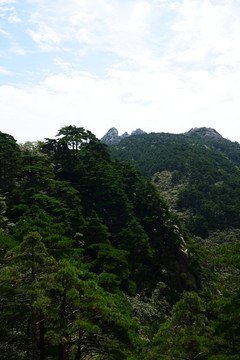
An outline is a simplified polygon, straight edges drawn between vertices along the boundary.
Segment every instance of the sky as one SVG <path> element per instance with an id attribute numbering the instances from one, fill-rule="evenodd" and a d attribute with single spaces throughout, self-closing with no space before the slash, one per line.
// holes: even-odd
<path id="1" fill-rule="evenodd" d="M 0 0 L 0 131 L 12 135 L 18 142 L 33 141 L 54 137 L 62 126 L 74 125 L 85 128 L 100 138 L 112 127 L 116 127 L 120 135 L 126 131 L 130 133 L 137 128 L 150 132 L 183 133 L 195 127 L 211 127 L 230 140 L 240 142 L 240 0 L 22 0 Z"/>

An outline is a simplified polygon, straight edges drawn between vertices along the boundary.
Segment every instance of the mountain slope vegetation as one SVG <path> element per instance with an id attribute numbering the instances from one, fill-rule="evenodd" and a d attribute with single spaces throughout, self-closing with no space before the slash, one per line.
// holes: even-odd
<path id="1" fill-rule="evenodd" d="M 240 144 L 224 139 L 213 129 L 202 128 L 193 130 L 185 134 L 179 134 L 153 133 L 130 137 L 122 140 L 119 144 L 111 146 L 111 150 L 113 158 L 132 163 L 143 175 L 149 178 L 154 182 L 169 205 L 178 215 L 193 234 L 206 237 L 210 231 L 221 230 L 238 227 L 240 222 L 240 205 L 239 201 L 240 191 L 240 174 L 239 170 L 240 162 Z"/>
<path id="2" fill-rule="evenodd" d="M 111 160 L 109 150 L 91 132 L 83 128 L 70 125 L 60 129 L 56 137 L 43 142 L 18 144 L 11 135 L 0 133 L 0 352 L 2 360 L 149 360 L 162 359 L 237 360 L 240 354 L 240 329 L 238 320 L 240 287 L 239 280 L 239 232 L 230 233 L 222 232 L 212 237 L 213 247 L 202 240 L 202 248 L 191 239 L 187 230 L 182 228 L 176 216 L 172 214 L 153 184 L 129 163 Z M 235 284 L 230 289 L 228 284 Z"/>
<path id="3" fill-rule="evenodd" d="M 2 359 L 48 358 L 69 359 L 103 358 L 126 359 L 129 353 L 138 353 L 141 342 L 138 332 L 139 323 L 131 319 L 132 308 L 126 296 L 133 297 L 142 292 L 146 298 L 151 298 L 159 283 L 164 284 L 166 303 L 175 303 L 182 291 L 196 288 L 195 280 L 191 266 L 191 257 L 183 256 L 188 241 L 177 220 L 173 217 L 149 180 L 144 178 L 129 164 L 112 161 L 106 146 L 99 141 L 90 131 L 72 126 L 61 128 L 56 138 L 34 144 L 29 143 L 19 146 L 11 135 L 0 133 L 0 187 L 1 191 L 0 232 L 1 265 L 0 270 L 1 302 L 0 331 Z"/>

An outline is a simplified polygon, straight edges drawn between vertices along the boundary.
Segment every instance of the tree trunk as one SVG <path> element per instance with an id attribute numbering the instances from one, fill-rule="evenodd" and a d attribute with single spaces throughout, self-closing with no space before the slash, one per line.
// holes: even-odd
<path id="1" fill-rule="evenodd" d="M 38 360 L 38 356 L 37 337 L 37 310 L 33 305 L 32 310 L 31 324 L 32 336 L 32 360 Z"/>
<path id="2" fill-rule="evenodd" d="M 61 306 L 60 317 L 60 322 L 63 328 L 66 326 L 66 289 L 65 287 L 64 292 Z M 58 360 L 68 360 L 68 356 L 67 345 L 65 344 L 60 343 L 59 346 L 59 353 Z"/>
<path id="3" fill-rule="evenodd" d="M 45 320 L 44 315 L 42 311 L 40 311 L 40 317 L 39 328 L 40 346 L 40 360 L 45 360 L 45 337 L 44 339 L 45 331 Z"/>
<path id="4" fill-rule="evenodd" d="M 59 353 L 58 360 L 68 360 L 68 353 L 67 348 L 65 344 L 59 344 Z"/>
<path id="5" fill-rule="evenodd" d="M 81 330 L 79 330 L 78 345 L 77 354 L 76 352 L 75 360 L 81 360 L 81 354 L 82 338 Z"/>
<path id="6" fill-rule="evenodd" d="M 33 292 L 31 301 L 32 303 L 31 325 L 32 349 L 32 360 L 38 360 L 38 356 L 37 337 L 37 310 L 35 306 L 34 305 L 35 299 L 36 301 L 36 296 L 34 292 Z M 35 280 L 35 253 L 34 242 L 32 238 L 32 251 L 31 255 L 32 265 L 31 273 L 32 283 L 33 284 Z"/>
<path id="7" fill-rule="evenodd" d="M 29 359 L 30 349 L 30 317 L 27 321 L 26 339 L 26 354 L 28 359 Z"/>

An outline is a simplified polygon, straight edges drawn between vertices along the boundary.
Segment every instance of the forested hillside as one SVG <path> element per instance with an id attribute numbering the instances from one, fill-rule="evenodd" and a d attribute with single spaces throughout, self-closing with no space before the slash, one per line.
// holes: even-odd
<path id="1" fill-rule="evenodd" d="M 179 134 L 153 133 L 130 137 L 111 147 L 112 156 L 122 161 L 127 161 L 131 163 L 145 176 L 151 179 L 156 185 L 170 207 L 180 217 L 182 221 L 193 234 L 207 237 L 210 231 L 223 230 L 227 228 L 238 228 L 240 221 L 240 173 L 239 169 L 240 163 L 240 145 L 223 138 L 213 129 L 202 128 L 192 130 L 185 134 Z"/>
<path id="2" fill-rule="evenodd" d="M 84 360 L 125 359 L 129 360 L 182 359 L 194 360 L 239 359 L 240 353 L 239 297 L 240 293 L 239 274 L 239 232 L 231 233 L 231 242 L 225 242 L 226 233 L 221 233 L 215 242 L 217 246 L 207 247 L 203 239 L 196 244 L 169 209 L 153 184 L 129 163 L 112 160 L 107 146 L 101 143 L 91 132 L 77 126 L 68 126 L 60 129 L 55 139 L 47 139 L 43 142 L 18 144 L 11 135 L 0 132 L 0 359 L 7 360 Z M 177 179 L 184 178 L 185 174 L 178 171 Z M 231 170 L 226 164 L 226 175 Z"/>

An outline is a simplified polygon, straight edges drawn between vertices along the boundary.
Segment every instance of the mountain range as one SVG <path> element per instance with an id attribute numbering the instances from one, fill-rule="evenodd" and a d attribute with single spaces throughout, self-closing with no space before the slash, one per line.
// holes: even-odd
<path id="1" fill-rule="evenodd" d="M 142 134 L 123 139 L 118 143 L 110 146 L 112 157 L 121 161 L 126 161 L 132 164 L 145 176 L 151 179 L 169 206 L 171 210 L 175 212 L 187 227 L 194 235 L 207 236 L 210 231 L 221 230 L 228 228 L 238 228 L 240 221 L 240 206 L 239 202 L 240 192 L 240 145 L 223 138 L 215 129 L 203 127 L 205 128 L 194 128 L 183 134 L 156 133 Z"/>

